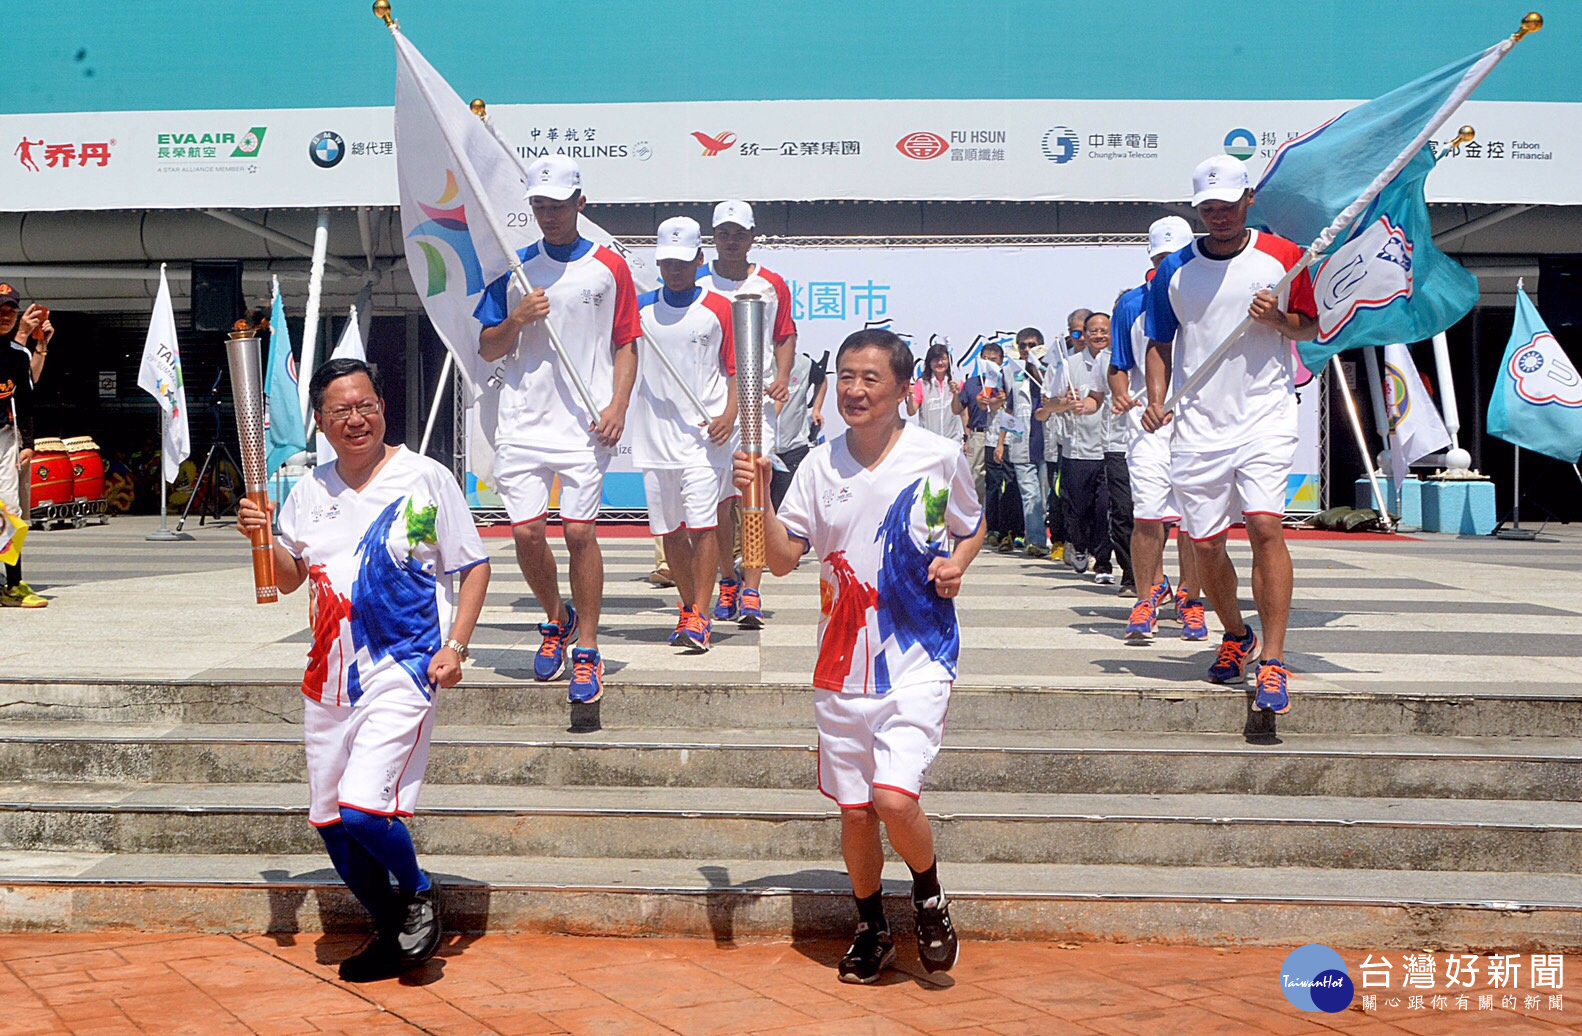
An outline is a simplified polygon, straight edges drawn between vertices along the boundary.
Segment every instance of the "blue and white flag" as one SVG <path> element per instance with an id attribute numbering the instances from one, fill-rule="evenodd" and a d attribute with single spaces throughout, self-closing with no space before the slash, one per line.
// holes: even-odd
<path id="1" fill-rule="evenodd" d="M 1489 433 L 1525 449 L 1574 464 L 1582 458 L 1582 377 L 1545 325 L 1523 289 L 1518 287 L 1514 328 L 1497 376 L 1486 419 Z"/>
<path id="2" fill-rule="evenodd" d="M 1451 436 L 1428 395 L 1426 384 L 1417 369 L 1407 345 L 1395 343 L 1384 347 L 1384 391 L 1388 416 L 1391 477 L 1398 492 L 1411 464 L 1451 445 Z"/>
<path id="3" fill-rule="evenodd" d="M 1341 349 L 1424 340 L 1449 327 L 1470 311 L 1478 296 L 1477 279 L 1433 245 L 1423 185 L 1436 163 L 1429 137 L 1447 120 L 1515 42 L 1508 39 L 1359 106 L 1286 143 L 1275 154 L 1257 187 L 1251 219 L 1300 244 L 1316 242 L 1342 211 L 1363 200 L 1361 211 L 1333 240 L 1323 239 L 1313 278 L 1319 313 L 1319 338 L 1296 345 L 1305 364 L 1316 371 Z"/>
<path id="4" fill-rule="evenodd" d="M 305 423 L 301 408 L 298 373 L 292 350 L 282 299 L 277 280 L 275 284 L 270 320 L 270 339 L 265 380 L 266 472 L 272 475 L 291 457 L 306 450 Z"/>

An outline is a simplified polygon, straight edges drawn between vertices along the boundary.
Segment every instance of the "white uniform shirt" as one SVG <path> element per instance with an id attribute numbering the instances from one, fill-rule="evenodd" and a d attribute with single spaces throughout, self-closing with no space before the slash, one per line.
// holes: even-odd
<path id="1" fill-rule="evenodd" d="M 428 666 L 450 626 L 454 605 L 452 575 L 488 559 L 465 499 L 450 472 L 434 461 L 401 448 L 360 492 L 347 487 L 333 464 L 319 467 L 297 484 L 279 511 L 280 541 L 291 555 L 307 563 L 313 640 L 301 690 L 308 698 L 352 706 L 394 682 L 409 682 L 425 695 L 429 694 Z"/>
<path id="2" fill-rule="evenodd" d="M 711 264 L 707 264 L 699 271 L 698 284 L 725 296 L 730 302 L 742 295 L 757 295 L 765 301 L 762 370 L 765 387 L 778 375 L 774 348 L 796 332 L 792 309 L 792 300 L 787 283 L 781 276 L 757 264 L 750 264 L 748 278 L 740 281 L 723 278 Z"/>
<path id="3" fill-rule="evenodd" d="M 918 400 L 917 424 L 927 431 L 959 442 L 962 435 L 963 424 L 961 417 L 953 412 L 953 405 L 956 395 L 949 377 L 942 381 L 930 373 L 914 382 L 914 400 Z"/>
<path id="4" fill-rule="evenodd" d="M 1090 414 L 1069 413 L 1069 431 L 1067 443 L 1062 455 L 1075 460 L 1102 460 L 1108 431 L 1108 424 L 1105 413 L 1106 401 L 1100 399 L 1098 412 Z M 1107 375 L 1109 363 L 1109 348 L 1102 350 L 1096 356 L 1085 348 L 1071 357 L 1070 366 L 1072 380 L 1080 399 L 1086 400 L 1092 391 L 1107 393 Z"/>
<path id="5" fill-rule="evenodd" d="M 966 537 L 977 531 L 982 514 L 969 464 L 958 443 L 906 424 L 901 439 L 873 472 L 853 460 L 844 434 L 810 452 L 797 471 L 778 514 L 790 533 L 806 542 L 820 560 L 821 618 L 813 687 L 843 693 L 881 695 L 912 684 L 956 679 L 960 641 L 953 602 L 937 595 L 926 575 L 933 558 L 950 553 L 951 536 Z"/>
<path id="6" fill-rule="evenodd" d="M 643 294 L 638 301 L 643 330 L 665 354 L 712 416 L 723 413 L 729 398 L 729 378 L 735 374 L 735 350 L 729 303 L 722 295 L 697 286 L 686 306 L 674 306 L 663 288 Z M 638 380 L 628 418 L 630 431 L 626 437 L 633 450 L 633 464 L 643 470 L 730 467 L 731 444 L 713 446 L 692 404 L 657 357 L 643 354 L 647 346 L 640 344 Z"/>
<path id="7" fill-rule="evenodd" d="M 1182 384 L 1245 318 L 1254 295 L 1274 285 L 1300 260 L 1304 249 L 1289 240 L 1250 229 L 1248 244 L 1233 257 L 1219 258 L 1204 252 L 1201 240 L 1166 257 L 1158 269 L 1148 295 L 1146 325 L 1149 339 L 1172 343 L 1173 377 Z M 1175 412 L 1172 451 L 1191 453 L 1230 449 L 1261 437 L 1298 436 L 1291 342 L 1275 329 L 1255 322 L 1198 389 L 1186 397 Z M 1316 316 L 1312 282 L 1306 270 L 1278 298 L 1281 310 Z"/>
<path id="8" fill-rule="evenodd" d="M 571 251 L 575 257 L 563 263 L 550 257 L 542 240 L 519 251 L 529 283 L 544 290 L 549 300 L 551 323 L 599 408 L 607 407 L 614 395 L 613 350 L 640 337 L 635 288 L 626 261 L 611 249 L 582 240 Z M 599 415 L 590 415 L 552 350 L 544 321 L 528 325 L 521 333 L 514 348 L 494 364 L 499 382 L 498 417 L 495 442 L 557 451 L 593 451 L 596 445 L 590 430 Z M 523 297 L 510 277 L 501 277 L 487 287 L 474 313 L 484 328 L 502 323 Z"/>

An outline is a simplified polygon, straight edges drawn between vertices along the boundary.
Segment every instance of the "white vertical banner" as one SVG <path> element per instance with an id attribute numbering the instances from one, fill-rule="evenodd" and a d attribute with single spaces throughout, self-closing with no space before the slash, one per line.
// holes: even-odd
<path id="1" fill-rule="evenodd" d="M 165 268 L 162 263 L 160 283 L 147 334 L 138 377 L 138 386 L 156 398 L 163 414 L 161 451 L 163 480 L 166 484 L 175 482 L 181 464 L 191 453 L 190 433 L 176 325 Z"/>

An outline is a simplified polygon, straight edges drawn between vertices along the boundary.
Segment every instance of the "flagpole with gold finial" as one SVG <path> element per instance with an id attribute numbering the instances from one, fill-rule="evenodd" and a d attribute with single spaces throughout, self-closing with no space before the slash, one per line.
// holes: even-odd
<path id="1" fill-rule="evenodd" d="M 1468 75 L 1440 107 L 1429 124 L 1378 174 L 1366 189 L 1331 222 L 1307 248 L 1300 259 L 1268 291 L 1277 297 L 1307 269 L 1315 264 L 1352 223 L 1430 141 L 1432 137 L 1516 43 L 1543 27 L 1543 17 L 1537 12 L 1530 12 L 1522 18 L 1519 30 L 1486 51 L 1469 70 Z M 1172 413 L 1186 396 L 1197 391 L 1215 371 L 1228 353 L 1253 325 L 1254 319 L 1249 314 L 1195 369 L 1169 396 L 1161 406 L 1165 413 Z"/>

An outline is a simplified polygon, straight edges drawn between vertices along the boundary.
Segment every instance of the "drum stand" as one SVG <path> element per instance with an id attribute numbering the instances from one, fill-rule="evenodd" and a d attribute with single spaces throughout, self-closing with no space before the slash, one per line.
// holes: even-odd
<path id="1" fill-rule="evenodd" d="M 200 528 L 210 518 L 218 521 L 224 518 L 218 488 L 218 467 L 215 456 L 229 462 L 232 471 L 241 471 L 240 465 L 223 440 L 222 401 L 219 395 L 220 380 L 224 372 L 217 374 L 210 404 L 214 425 L 213 439 L 194 482 L 192 491 L 176 526 L 176 532 L 180 533 L 189 517 L 194 503 L 201 493 L 205 478 L 213 469 L 216 475 L 215 484 L 199 515 Z"/>

